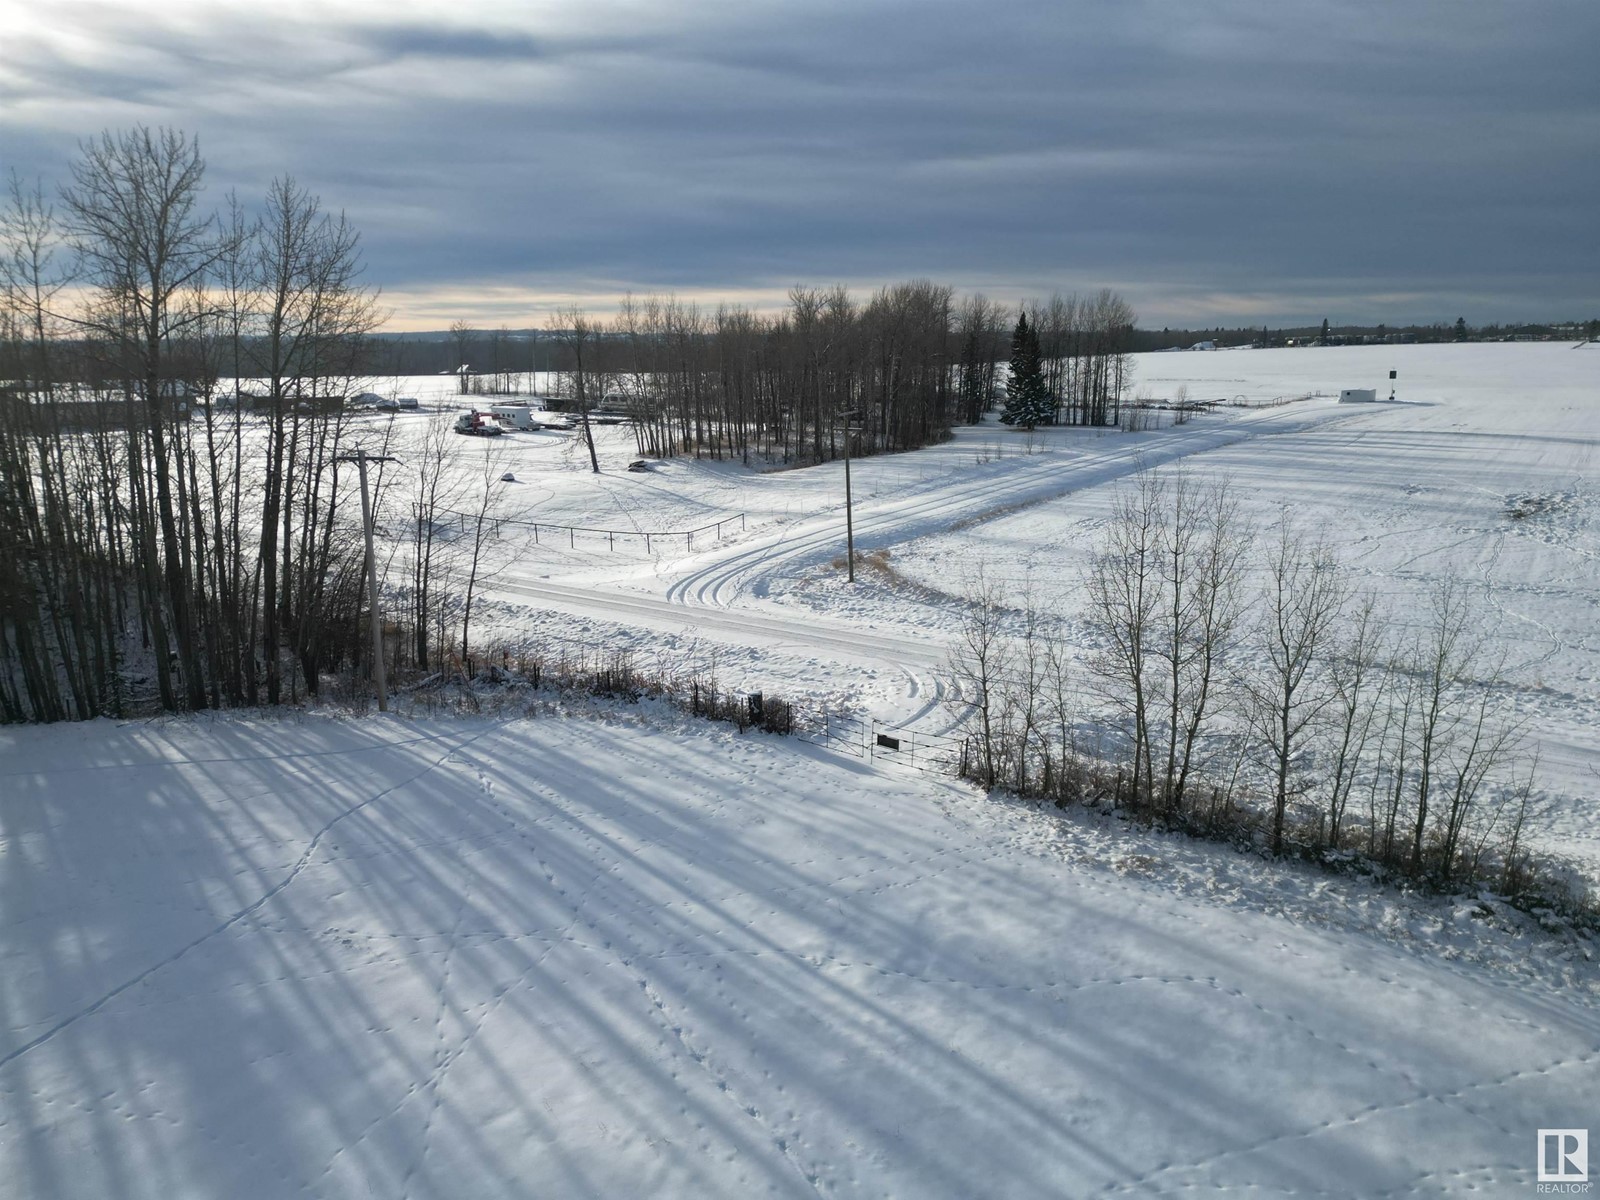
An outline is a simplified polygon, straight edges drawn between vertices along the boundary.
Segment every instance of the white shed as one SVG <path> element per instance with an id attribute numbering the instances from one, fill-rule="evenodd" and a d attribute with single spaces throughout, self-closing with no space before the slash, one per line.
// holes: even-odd
<path id="1" fill-rule="evenodd" d="M 1340 394 L 1339 403 L 1371 403 L 1376 401 L 1376 389 L 1343 389 Z"/>

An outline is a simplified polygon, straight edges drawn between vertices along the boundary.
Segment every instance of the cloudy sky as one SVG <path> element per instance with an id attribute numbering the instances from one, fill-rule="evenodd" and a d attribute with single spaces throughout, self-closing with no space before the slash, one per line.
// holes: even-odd
<path id="1" fill-rule="evenodd" d="M 1144 326 L 1541 319 L 1600 316 L 1600 0 L 1086 0 L 1028 3 L 861 0 L 586 2 L 271 0 L 157 3 L 0 0 L 0 166 L 51 182 L 64 179 L 83 137 L 136 124 L 176 126 L 200 137 L 211 197 L 258 198 L 273 175 L 290 173 L 361 229 L 370 282 L 382 288 L 395 329 L 541 324 L 551 306 L 576 300 L 600 312 L 628 290 L 776 305 L 793 283 L 860 287 L 923 276 L 1005 300 L 1113 286 L 1134 303 Z"/>

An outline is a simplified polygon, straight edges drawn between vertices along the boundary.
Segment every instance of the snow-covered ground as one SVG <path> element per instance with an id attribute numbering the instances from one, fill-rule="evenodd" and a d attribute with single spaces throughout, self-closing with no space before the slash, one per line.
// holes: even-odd
<path id="1" fill-rule="evenodd" d="M 535 638 L 561 647 L 600 643 L 714 665 L 723 683 L 854 703 L 882 720 L 939 732 L 953 725 L 947 648 L 961 616 L 958 600 L 978 573 L 1061 614 L 1066 638 L 1082 645 L 1082 569 L 1117 488 L 1147 465 L 1231 484 L 1250 524 L 1268 530 L 1283 512 L 1335 543 L 1354 584 L 1377 593 L 1388 625 L 1401 629 L 1427 611 L 1429 592 L 1446 576 L 1467 583 L 1488 641 L 1484 662 L 1505 661 L 1499 719 L 1524 721 L 1539 759 L 1541 844 L 1600 865 L 1600 428 L 1600 345 L 1466 344 L 1166 353 L 1135 356 L 1134 392 L 1157 399 L 1260 401 L 1313 394 L 1320 397 L 1278 407 L 1218 410 L 1183 425 L 1135 434 L 1061 428 L 1028 435 L 993 424 L 959 431 L 950 443 L 852 464 L 858 550 L 887 552 L 887 572 L 869 566 L 853 588 L 843 582 L 843 464 L 770 473 L 738 464 L 673 460 L 639 475 L 623 469 L 638 453 L 628 428 L 599 429 L 603 474 L 594 476 L 574 434 L 517 433 L 487 442 L 462 438 L 463 475 L 480 480 L 483 454 L 515 474 L 499 511 L 530 521 L 618 530 L 688 530 L 729 518 L 720 537 L 611 539 L 503 525 L 489 597 L 502 604 L 475 637 Z M 402 380 L 399 389 L 450 404 L 452 378 Z M 1372 387 L 1383 400 L 1370 406 L 1335 403 L 1343 387 Z M 406 416 L 397 425 L 400 454 L 426 416 Z M 405 511 L 403 468 L 388 511 Z"/>
<path id="2" fill-rule="evenodd" d="M 1600 1099 L 1600 977 L 1594 943 L 1548 936 L 1497 905 L 1413 899 L 1076 814 L 1046 815 L 949 781 L 782 740 L 686 723 L 650 707 L 502 720 L 239 718 L 0 729 L 0 1196 L 1147 1196 L 1214 1188 L 1263 1197 L 1518 1194 L 1533 1187 L 1538 1129 L 1587 1127 Z M 1543 759 L 1543 842 L 1600 865 L 1600 522 L 1600 348 L 1473 345 L 1165 354 L 1136 359 L 1137 390 L 1155 398 L 1258 399 L 1396 384 L 1397 403 L 1230 409 L 1148 433 L 970 428 L 937 448 L 852 463 L 858 545 L 876 564 L 843 581 L 843 464 L 796 471 L 678 459 L 632 474 L 629 429 L 600 429 L 600 476 L 569 433 L 455 440 L 464 482 L 512 471 L 498 515 L 544 526 L 503 523 L 475 639 L 631 648 L 645 664 L 713 670 L 722 684 L 845 702 L 878 718 L 938 733 L 954 721 L 946 659 L 963 592 L 977 572 L 1053 607 L 1073 638 L 1082 563 L 1117 486 L 1148 465 L 1231 482 L 1254 522 L 1267 527 L 1285 505 L 1338 543 L 1349 569 L 1405 623 L 1440 577 L 1469 580 L 1507 670 L 1505 713 L 1525 716 Z M 393 434 L 394 468 L 381 516 L 397 581 L 423 413 L 357 418 L 362 438 Z M 447 379 L 392 381 L 387 390 L 453 404 Z M 560 525 L 652 533 L 644 538 L 550 535 Z M 723 521 L 721 536 L 654 537 Z"/>
<path id="3" fill-rule="evenodd" d="M 1420 908 L 1357 887 L 1340 907 L 1316 903 L 1320 880 L 1190 844 L 1164 848 L 987 800 L 962 784 L 838 758 L 792 741 L 604 709 L 596 717 L 450 721 L 225 718 L 0 730 L 4 839 L 0 844 L 0 1197 L 339 1197 L 1160 1196 L 1219 1189 L 1246 1196 L 1518 1195 L 1534 1186 L 1537 1129 L 1586 1127 L 1600 1103 L 1600 1021 L 1595 965 L 1580 947 L 1492 929 L 1467 905 Z"/>

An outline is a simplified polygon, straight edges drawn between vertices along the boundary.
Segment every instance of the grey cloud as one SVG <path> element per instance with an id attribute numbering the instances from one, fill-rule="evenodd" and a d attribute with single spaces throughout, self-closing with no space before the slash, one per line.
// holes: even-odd
<path id="1" fill-rule="evenodd" d="M 548 53 L 542 42 L 533 37 L 521 34 L 456 28 L 438 25 L 408 24 L 373 28 L 361 31 L 357 37 L 384 57 L 414 57 L 489 60 L 536 60 Z"/>
<path id="2" fill-rule="evenodd" d="M 1586 235 L 1600 183 L 1600 92 L 1590 58 L 1600 39 L 1600 6 L 1564 2 L 1277 6 L 1221 0 L 1179 6 L 1147 0 L 1113 6 L 904 4 L 657 6 L 495 20 L 452 8 L 431 19 L 363 23 L 334 5 L 326 22 L 294 27 L 220 15 L 207 23 L 106 24 L 106 62 L 88 77 L 71 57 L 43 50 L 3 85 L 15 91 L 104 97 L 201 134 L 216 185 L 258 195 L 270 175 L 289 170 L 362 227 L 373 280 L 404 290 L 475 280 L 567 291 L 594 281 L 695 292 L 927 275 L 1021 291 L 1114 283 L 1147 294 L 1157 324 L 1215 292 L 1262 297 L 1261 321 L 1301 313 L 1319 294 L 1372 297 L 1373 319 L 1450 315 L 1472 298 L 1471 320 L 1600 309 L 1600 240 Z M 17 166 L 58 175 L 74 146 L 44 125 L 0 114 L 0 143 Z M 1380 312 L 1391 294 L 1419 295 L 1416 313 Z"/>

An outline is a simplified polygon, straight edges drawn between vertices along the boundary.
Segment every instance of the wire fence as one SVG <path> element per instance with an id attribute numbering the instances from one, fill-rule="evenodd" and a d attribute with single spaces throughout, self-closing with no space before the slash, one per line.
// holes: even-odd
<path id="1" fill-rule="evenodd" d="M 464 534 L 481 520 L 492 538 L 498 539 L 506 535 L 506 530 L 529 530 L 536 545 L 568 541 L 569 549 L 576 549 L 580 534 L 585 542 L 585 548 L 592 548 L 603 538 L 609 551 L 615 551 L 620 540 L 626 548 L 631 538 L 634 545 L 642 542 L 646 553 L 654 553 L 656 546 L 676 546 L 676 539 L 682 539 L 684 550 L 693 550 L 695 536 L 711 533 L 711 541 L 720 540 L 725 527 L 730 529 L 736 522 L 740 532 L 746 529 L 746 514 L 739 513 L 696 528 L 684 530 L 616 530 L 527 521 L 515 518 L 484 516 L 452 510 L 434 510 L 434 527 L 453 528 Z M 414 519 L 420 522 L 423 515 L 413 506 Z"/>
<path id="2" fill-rule="evenodd" d="M 1265 408 L 1282 406 L 1322 397 L 1323 393 L 1313 392 L 1280 395 L 1269 398 L 1237 396 L 1226 404 L 1231 407 L 1250 408 Z"/>

